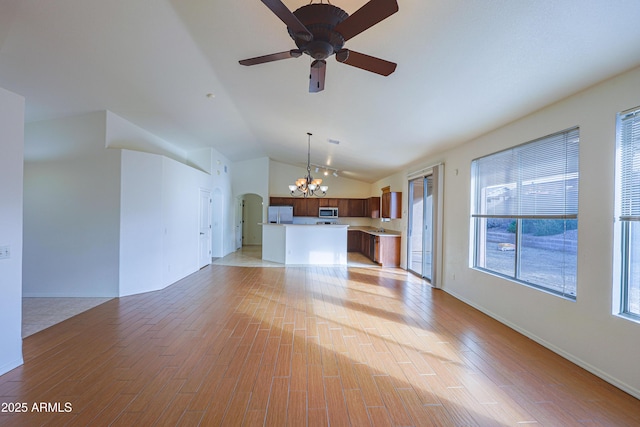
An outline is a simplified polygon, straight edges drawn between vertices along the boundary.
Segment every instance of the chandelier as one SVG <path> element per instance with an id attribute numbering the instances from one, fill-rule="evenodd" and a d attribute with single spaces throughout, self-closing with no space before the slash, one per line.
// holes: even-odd
<path id="1" fill-rule="evenodd" d="M 311 177 L 310 150 L 310 141 L 311 133 L 307 132 L 308 138 L 307 174 L 306 176 L 296 180 L 295 184 L 289 185 L 289 189 L 292 196 L 311 197 L 309 196 L 324 197 L 328 189 L 327 185 L 321 185 L 322 179 Z"/>

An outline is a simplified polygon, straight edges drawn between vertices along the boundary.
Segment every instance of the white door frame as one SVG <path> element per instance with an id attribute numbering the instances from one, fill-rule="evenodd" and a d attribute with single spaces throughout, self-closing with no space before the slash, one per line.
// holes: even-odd
<path id="1" fill-rule="evenodd" d="M 199 268 L 202 268 L 210 264 L 212 259 L 211 245 L 212 231 L 212 204 L 211 193 L 209 190 L 201 188 L 200 191 L 199 234 Z"/>

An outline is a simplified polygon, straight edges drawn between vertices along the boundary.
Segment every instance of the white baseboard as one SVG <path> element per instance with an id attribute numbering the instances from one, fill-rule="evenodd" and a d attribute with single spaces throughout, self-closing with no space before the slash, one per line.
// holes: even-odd
<path id="1" fill-rule="evenodd" d="M 2 375 L 18 367 L 19 366 L 23 365 L 24 362 L 22 357 L 20 358 L 0 366 L 0 375 Z"/>
<path id="2" fill-rule="evenodd" d="M 449 290 L 441 289 L 443 291 L 463 302 L 475 308 L 485 314 L 505 325 L 529 338 L 548 349 L 579 366 L 625 392 L 640 400 L 640 391 L 621 380 L 612 376 L 578 357 L 562 349 L 540 337 L 526 330 L 494 313 L 486 308 L 464 298 Z"/>

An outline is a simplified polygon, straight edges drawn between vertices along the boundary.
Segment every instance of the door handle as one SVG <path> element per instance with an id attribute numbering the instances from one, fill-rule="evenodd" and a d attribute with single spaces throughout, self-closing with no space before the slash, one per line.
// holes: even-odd
<path id="1" fill-rule="evenodd" d="M 200 232 L 200 235 L 204 235 L 206 233 Z"/>

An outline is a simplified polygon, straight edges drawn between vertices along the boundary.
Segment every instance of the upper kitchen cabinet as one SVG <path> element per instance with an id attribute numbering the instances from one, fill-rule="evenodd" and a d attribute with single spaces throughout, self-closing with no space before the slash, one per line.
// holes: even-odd
<path id="1" fill-rule="evenodd" d="M 294 206 L 294 216 L 314 217 L 318 217 L 318 211 L 320 207 L 337 207 L 339 217 L 357 217 L 380 218 L 380 197 L 372 197 L 364 199 L 352 198 L 319 198 L 311 197 L 307 198 L 283 197 L 270 197 L 270 206 Z"/>
<path id="2" fill-rule="evenodd" d="M 350 199 L 343 198 L 339 198 L 338 200 L 337 198 L 338 205 L 337 203 L 339 217 L 351 217 L 353 216 L 350 211 L 349 207 L 350 207 L 349 201 Z"/>
<path id="3" fill-rule="evenodd" d="M 338 207 L 338 199 L 336 198 L 320 198 L 319 201 L 319 206 L 322 207 Z"/>
<path id="4" fill-rule="evenodd" d="M 388 186 L 382 189 L 383 190 L 381 201 L 381 217 L 387 219 L 398 219 L 402 217 L 401 213 L 402 205 L 402 192 L 391 192 Z"/>
<path id="5" fill-rule="evenodd" d="M 348 199 L 348 211 L 350 217 L 364 217 L 368 216 L 366 210 L 366 199 Z"/>
<path id="6" fill-rule="evenodd" d="M 294 216 L 313 217 L 318 217 L 319 199 L 315 198 L 306 198 L 303 197 L 299 198 L 290 198 L 293 206 L 293 212 Z"/>
<path id="7" fill-rule="evenodd" d="M 307 198 L 306 201 L 307 201 L 306 210 L 306 215 L 302 215 L 304 216 L 313 217 L 318 217 L 320 204 L 319 203 L 321 199 L 313 198 Z"/>
<path id="8" fill-rule="evenodd" d="M 368 199 L 366 199 L 365 208 L 365 216 L 371 218 L 380 218 L 380 211 L 381 197 L 371 197 Z"/>
<path id="9" fill-rule="evenodd" d="M 292 199 L 288 197 L 270 197 L 270 201 L 269 205 L 272 206 L 291 206 L 293 205 L 291 201 Z"/>

